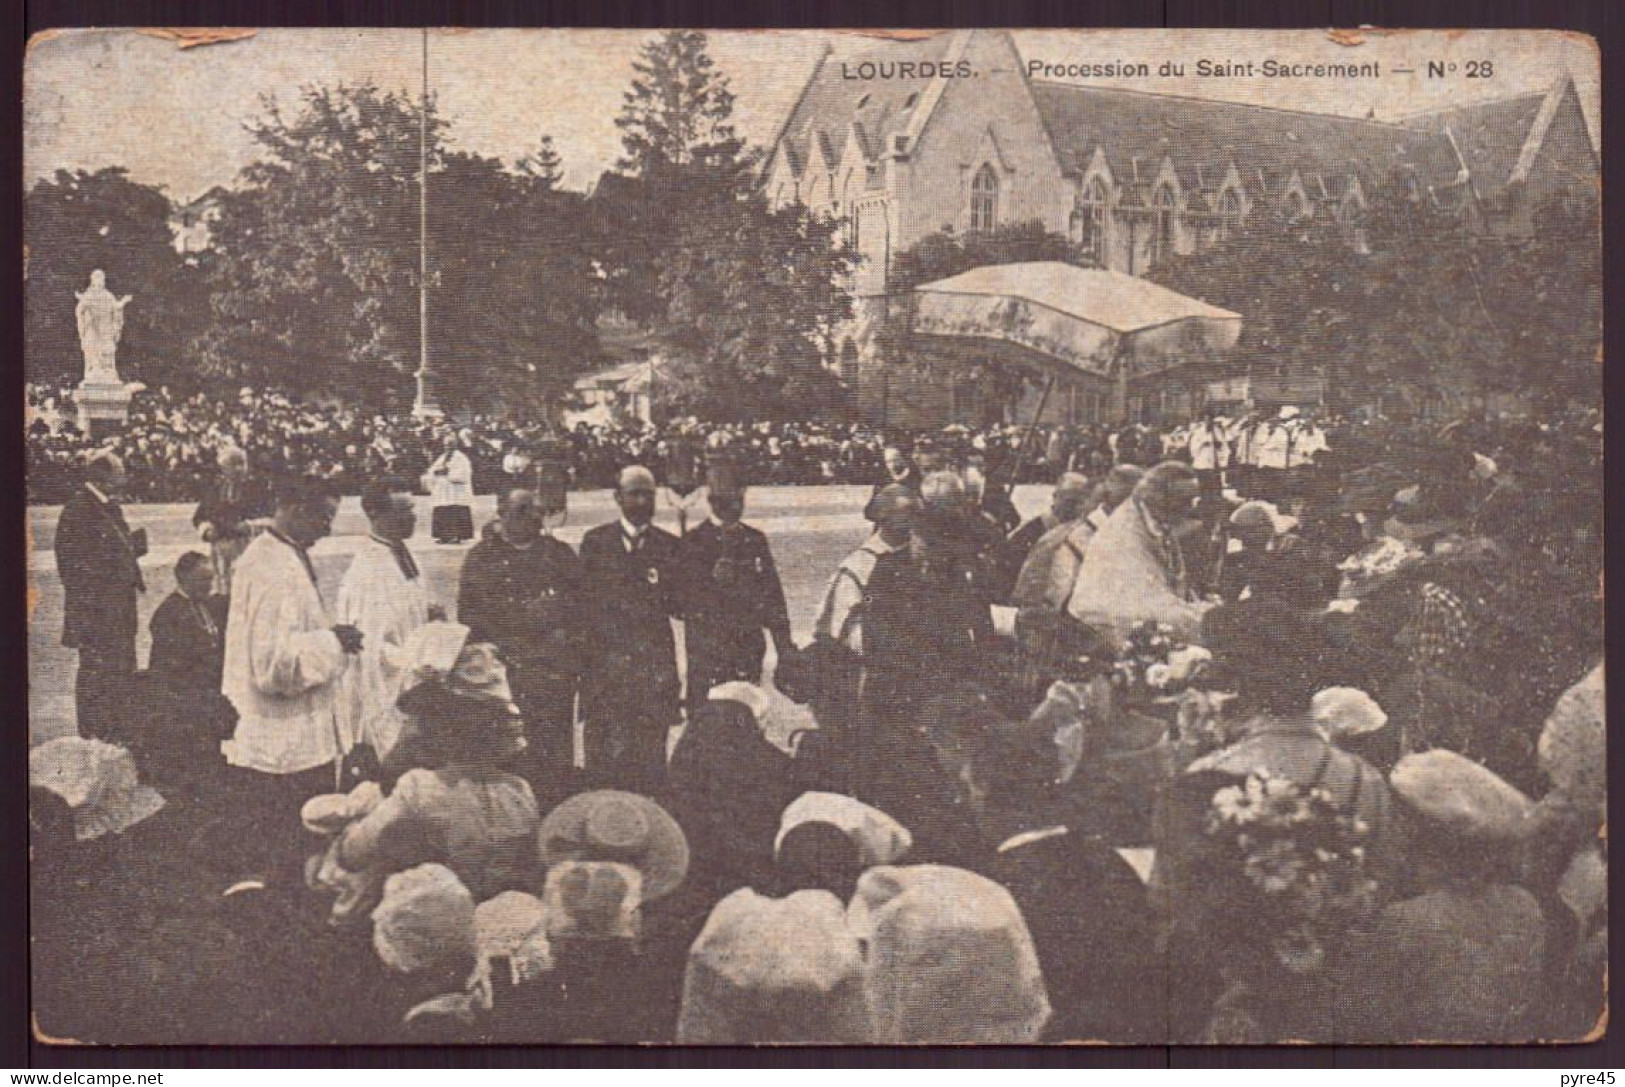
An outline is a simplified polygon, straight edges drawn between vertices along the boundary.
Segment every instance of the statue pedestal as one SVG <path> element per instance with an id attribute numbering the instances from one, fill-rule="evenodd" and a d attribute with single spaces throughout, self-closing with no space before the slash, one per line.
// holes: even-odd
<path id="1" fill-rule="evenodd" d="M 79 429 L 93 441 L 122 429 L 127 421 L 129 403 L 133 395 L 124 383 L 93 382 L 86 380 L 77 387 L 74 394 L 78 411 L 77 422 Z"/>

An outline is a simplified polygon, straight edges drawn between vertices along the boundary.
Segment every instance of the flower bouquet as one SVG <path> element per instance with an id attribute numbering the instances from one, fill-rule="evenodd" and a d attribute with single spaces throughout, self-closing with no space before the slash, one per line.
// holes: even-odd
<path id="1" fill-rule="evenodd" d="M 1337 596 L 1341 599 L 1358 599 L 1385 584 L 1395 575 L 1406 570 L 1427 556 L 1424 552 L 1411 544 L 1393 537 L 1384 537 L 1370 546 L 1341 562 L 1336 569 L 1344 576 Z"/>
<path id="2" fill-rule="evenodd" d="M 1371 829 L 1361 820 L 1338 811 L 1325 789 L 1307 789 L 1290 780 L 1259 771 L 1240 784 L 1219 789 L 1213 794 L 1203 831 L 1236 866 L 1245 904 L 1231 903 L 1237 917 L 1247 917 L 1250 931 L 1268 936 L 1266 968 L 1298 977 L 1322 973 L 1336 940 L 1377 909 L 1379 886 L 1366 872 L 1366 845 Z"/>

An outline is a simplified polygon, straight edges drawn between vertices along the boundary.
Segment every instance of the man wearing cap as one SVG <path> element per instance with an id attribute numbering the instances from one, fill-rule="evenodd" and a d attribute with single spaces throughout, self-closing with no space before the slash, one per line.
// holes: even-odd
<path id="1" fill-rule="evenodd" d="M 574 767 L 575 698 L 583 632 L 583 588 L 581 564 L 569 545 L 546 533 L 541 499 L 531 486 L 515 486 L 498 495 L 497 522 L 470 551 L 461 570 L 457 618 L 471 629 L 473 640 L 496 645 L 507 665 L 514 696 L 524 719 L 529 744 L 525 758 L 535 771 L 531 784 L 544 799 L 563 787 Z"/>
<path id="2" fill-rule="evenodd" d="M 381 479 L 366 485 L 360 503 L 371 524 L 371 534 L 358 547 L 339 587 L 336 612 L 339 622 L 361 629 L 367 645 L 343 678 L 338 714 L 347 745 L 366 744 L 379 759 L 386 755 L 398 737 L 403 720 L 396 704 L 406 678 L 401 669 L 400 653 L 412 631 L 429 620 L 431 607 L 427 590 L 408 543 L 416 524 L 412 498 L 406 487 Z"/>
<path id="3" fill-rule="evenodd" d="M 582 694 L 587 773 L 596 779 L 639 791 L 656 791 L 665 776 L 667 731 L 680 721 L 679 682 L 671 618 L 681 615 L 683 562 L 677 537 L 653 525 L 656 494 L 655 479 L 648 469 L 636 464 L 620 471 L 615 494 L 621 518 L 587 531 L 580 546 L 591 666 L 583 677 Z"/>
<path id="4" fill-rule="evenodd" d="M 64 593 L 63 646 L 79 651 L 75 691 L 77 728 L 81 736 L 118 742 L 125 732 L 123 705 L 130 695 L 136 669 L 137 597 L 145 588 L 138 560 L 148 552 L 145 529 L 130 530 L 117 500 L 127 480 L 123 461 L 110 453 L 99 453 L 87 463 L 84 481 L 67 500 L 58 524 L 54 549 Z"/>
<path id="5" fill-rule="evenodd" d="M 291 860 L 285 842 L 294 841 L 300 805 L 312 795 L 333 790 L 346 747 L 337 716 L 338 681 L 363 647 L 363 634 L 353 625 L 334 623 L 321 593 L 309 549 L 329 532 L 339 502 L 320 481 L 289 476 L 280 482 L 273 527 L 252 541 L 238 560 L 226 628 L 223 690 L 240 716 L 232 739 L 221 745 L 228 762 L 239 770 L 235 798 L 243 819 L 245 852 L 262 866 L 252 872 L 260 881 L 277 874 L 269 869 Z"/>
<path id="6" fill-rule="evenodd" d="M 766 644 L 763 631 L 771 635 L 776 652 L 782 657 L 793 648 L 785 594 L 765 534 L 741 522 L 746 495 L 737 465 L 728 457 L 714 455 L 708 469 L 708 499 L 712 515 L 681 538 L 681 552 L 686 571 L 683 616 L 685 622 L 686 696 L 690 719 L 703 706 L 712 687 L 732 680 L 760 683 Z"/>
<path id="7" fill-rule="evenodd" d="M 1165 462 L 1148 471 L 1135 488 L 1132 497 L 1117 508 L 1091 540 L 1066 609 L 1073 617 L 1122 639 L 1135 626 L 1148 620 L 1170 625 L 1179 637 L 1193 638 L 1198 634 L 1204 609 L 1193 597 L 1180 537 L 1192 519 L 1200 488 L 1193 468 L 1178 462 Z"/>
<path id="8" fill-rule="evenodd" d="M 1452 751 L 1434 750 L 1402 758 L 1389 781 L 1412 825 L 1410 858 L 1421 894 L 1387 905 L 1372 922 L 1354 933 L 1337 987 L 1349 997 L 1339 1016 L 1340 1042 L 1383 1042 L 1401 1038 L 1423 1042 L 1526 1043 L 1541 1036 L 1537 1022 L 1548 926 L 1536 897 L 1515 882 L 1514 863 L 1533 808 L 1529 799 L 1490 771 Z"/>

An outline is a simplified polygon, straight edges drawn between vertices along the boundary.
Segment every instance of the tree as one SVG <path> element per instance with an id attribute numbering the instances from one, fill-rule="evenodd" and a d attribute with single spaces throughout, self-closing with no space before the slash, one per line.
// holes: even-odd
<path id="1" fill-rule="evenodd" d="M 928 235 L 897 255 L 888 284 L 892 291 L 906 291 L 922 284 L 953 276 L 980 266 L 1012 263 L 1053 261 L 1091 267 L 1094 261 L 1065 236 L 1048 231 L 1040 221 L 999 225 L 994 230 L 961 236 L 947 230 Z"/>
<path id="2" fill-rule="evenodd" d="M 522 173 L 535 180 L 543 189 L 550 190 L 556 189 L 562 180 L 563 174 L 561 157 L 555 148 L 552 136 L 545 134 L 541 137 L 537 150 L 519 160 L 517 165 Z"/>
<path id="3" fill-rule="evenodd" d="M 272 101 L 251 129 L 262 151 L 224 204 L 211 265 L 214 323 L 201 342 L 201 353 L 216 376 L 351 397 L 374 409 L 402 410 L 412 402 L 420 354 L 419 263 L 420 145 L 426 107 L 428 184 L 428 352 L 439 401 L 447 408 L 538 410 L 596 356 L 590 331 L 597 304 L 579 196 L 557 190 L 548 175 L 559 163 L 545 139 L 532 168 L 509 173 L 494 159 L 448 150 L 435 105 L 366 85 L 306 89 L 293 116 L 285 116 Z"/>
<path id="4" fill-rule="evenodd" d="M 1373 185 L 1363 217 L 1320 215 L 1307 222 L 1290 221 L 1271 210 L 1258 211 L 1240 232 L 1211 250 L 1169 260 L 1152 271 L 1151 280 L 1243 315 L 1242 339 L 1223 365 L 1231 373 L 1321 372 L 1328 382 L 1328 398 L 1342 408 L 1390 401 L 1396 394 L 1419 403 L 1461 404 L 1487 392 L 1514 392 L 1539 402 L 1581 395 L 1595 401 L 1600 380 L 1600 241 L 1593 204 L 1566 202 L 1536 209 L 1529 236 L 1503 235 L 1473 228 L 1471 205 L 1412 198 L 1398 181 Z"/>
<path id="5" fill-rule="evenodd" d="M 419 104 L 409 97 L 366 84 L 304 89 L 292 117 L 267 98 L 263 116 L 248 125 L 260 156 L 240 173 L 238 188 L 225 199 L 215 231 L 211 265 L 213 322 L 200 341 L 200 354 L 211 375 L 311 392 L 339 392 L 377 409 L 408 404 L 417 351 Z M 431 169 L 442 168 L 444 123 L 430 102 L 427 145 Z"/>
<path id="6" fill-rule="evenodd" d="M 616 169 L 635 177 L 653 180 L 677 167 L 692 165 L 727 168 L 735 166 L 742 146 L 730 122 L 734 100 L 725 77 L 717 71 L 708 53 L 708 37 L 701 31 L 669 30 L 644 45 L 633 65 L 635 74 L 615 123 L 622 133 L 623 153 Z"/>
<path id="7" fill-rule="evenodd" d="M 174 208 L 161 189 L 131 181 L 123 167 L 95 171 L 59 171 L 51 178 L 37 181 L 25 197 L 25 323 L 27 380 L 76 383 L 84 374 L 75 313 L 75 292 L 84 290 L 94 269 L 105 271 L 109 288 L 119 295 L 132 295 L 116 360 L 122 378 L 151 385 L 186 384 L 192 369 L 186 350 L 190 336 L 203 319 L 201 273 L 177 251 L 169 221 Z"/>
<path id="8" fill-rule="evenodd" d="M 793 417 L 840 407 L 839 382 L 832 371 L 833 329 L 850 314 L 850 302 L 842 287 L 854 260 L 835 223 L 798 206 L 773 211 L 730 123 L 733 98 L 706 51 L 706 35 L 697 32 L 669 31 L 648 42 L 634 65 L 636 73 L 618 118 L 624 149 L 618 173 L 602 177 L 593 198 L 600 268 L 607 297 L 621 313 L 657 337 L 667 358 L 663 397 L 667 406 L 719 418 Z"/>

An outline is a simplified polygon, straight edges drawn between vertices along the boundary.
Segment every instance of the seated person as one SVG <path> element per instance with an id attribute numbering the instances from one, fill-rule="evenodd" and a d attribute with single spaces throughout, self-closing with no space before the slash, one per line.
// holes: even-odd
<path id="1" fill-rule="evenodd" d="M 408 643 L 408 655 L 430 658 L 412 669 L 427 677 L 401 695 L 400 706 L 409 717 L 400 741 L 389 756 L 418 764 L 400 775 L 388 797 L 343 829 L 314 876 L 314 882 L 348 889 L 335 908 L 336 919 L 349 915 L 369 895 L 355 883 L 376 886 L 387 875 L 418 864 L 437 863 L 449 867 L 480 900 L 525 884 L 534 866 L 534 837 L 541 819 L 530 786 L 506 766 L 524 748 L 522 725 L 512 704 L 503 667 L 490 644 L 464 644 L 468 629 L 457 624 L 430 623 Z"/>

